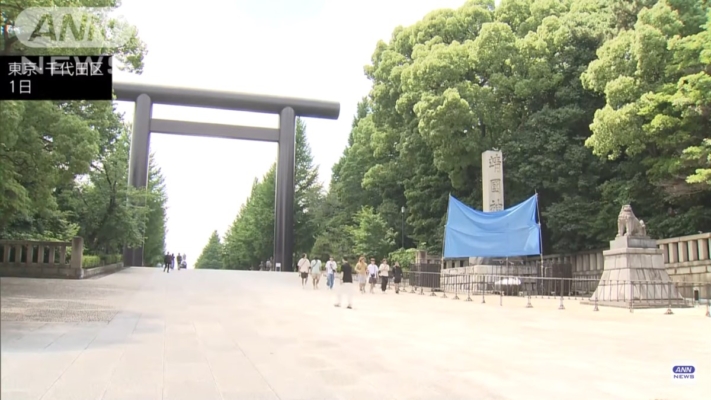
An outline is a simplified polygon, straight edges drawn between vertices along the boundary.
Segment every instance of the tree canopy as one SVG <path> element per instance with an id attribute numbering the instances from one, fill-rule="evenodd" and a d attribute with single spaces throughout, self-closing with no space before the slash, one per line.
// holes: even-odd
<path id="1" fill-rule="evenodd" d="M 198 258 L 195 264 L 195 269 L 221 269 L 223 265 L 223 246 L 217 231 L 214 231 L 203 250 L 201 254 Z"/>
<path id="2" fill-rule="evenodd" d="M 474 0 L 457 9 L 435 10 L 410 27 L 396 27 L 389 42 L 379 42 L 365 73 L 372 82 L 372 91 L 359 105 L 346 149 L 335 167 L 321 213 L 323 229 L 315 241 L 322 248 L 354 248 L 365 252 L 347 232 L 356 232 L 376 214 L 395 235 L 402 234 L 400 207 L 406 209 L 405 246 L 441 250 L 448 195 L 452 194 L 480 210 L 482 199 L 481 152 L 493 148 L 503 150 L 507 208 L 538 192 L 542 214 L 545 252 L 568 252 L 602 247 L 610 238 L 621 204 L 629 204 L 646 220 L 652 236 L 671 237 L 711 229 L 709 113 L 709 9 L 708 2 L 583 0 L 502 0 L 497 8 L 492 1 Z"/>
<path id="3" fill-rule="evenodd" d="M 261 180 L 255 179 L 250 195 L 243 205 L 224 238 L 224 268 L 229 269 L 246 269 L 257 266 L 268 259 L 273 255 L 276 164 L 274 164 Z M 313 164 L 313 160 L 306 136 L 306 126 L 302 119 L 297 119 L 296 128 L 295 161 L 294 239 L 294 249 L 296 254 L 310 251 L 314 244 L 318 229 L 316 216 L 322 200 L 322 188 L 318 180 L 317 168 Z"/>
<path id="4" fill-rule="evenodd" d="M 0 104 L 0 238 L 49 239 L 67 240 L 75 235 L 83 235 L 88 253 L 117 254 L 126 246 L 145 244 L 144 259 L 150 264 L 161 260 L 165 245 L 166 198 L 162 174 L 153 160 L 150 166 L 148 191 L 135 190 L 127 185 L 130 129 L 111 101 L 5 101 Z M 67 50 L 47 48 L 28 48 L 18 41 L 13 28 L 18 14 L 26 7 L 60 7 L 87 6 L 84 1 L 72 0 L 52 1 L 24 1 L 22 5 L 4 4 L 0 16 L 1 21 L 0 52 L 4 55 L 60 55 Z M 71 50 L 74 55 L 114 54 L 117 69 L 141 74 L 146 45 L 135 35 L 121 48 L 81 48 Z M 116 8 L 119 3 L 114 0 L 94 0 L 91 6 Z M 104 20 L 102 27 L 107 33 L 115 26 L 110 20 Z"/>
<path id="5" fill-rule="evenodd" d="M 621 205 L 628 204 L 646 221 L 652 236 L 671 237 L 711 229 L 711 143 L 709 139 L 709 7 L 707 2 L 583 0 L 502 0 L 497 8 L 493 1 L 471 0 L 458 9 L 435 10 L 410 27 L 396 27 L 389 42 L 379 42 L 365 73 L 372 83 L 370 94 L 359 103 L 346 148 L 333 170 L 327 193 L 312 196 L 308 223 L 300 222 L 296 229 L 297 250 L 319 255 L 392 257 L 408 261 L 413 253 L 400 248 L 422 247 L 441 252 L 449 193 L 475 207 L 482 209 L 481 152 L 498 148 L 504 153 L 505 206 L 510 207 L 538 192 L 542 216 L 544 252 L 571 252 L 603 247 L 611 237 Z M 272 243 L 260 242 L 259 235 L 273 237 L 273 176 L 271 172 L 255 184 L 225 243 L 241 250 L 226 251 L 227 257 L 252 253 L 251 259 L 232 259 L 230 263 L 256 264 L 270 255 Z M 296 173 L 304 181 L 304 166 Z"/>

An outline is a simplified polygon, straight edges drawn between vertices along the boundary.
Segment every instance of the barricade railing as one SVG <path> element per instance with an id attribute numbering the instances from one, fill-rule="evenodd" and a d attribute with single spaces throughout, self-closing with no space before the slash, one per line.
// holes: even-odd
<path id="1" fill-rule="evenodd" d="M 460 300 L 471 301 L 478 300 L 482 303 L 496 301 L 502 305 L 505 297 L 522 297 L 527 299 L 526 307 L 533 308 L 532 299 L 558 299 L 558 309 L 564 310 L 566 301 L 577 301 L 593 305 L 595 311 L 599 310 L 599 305 L 604 305 L 628 308 L 632 313 L 634 309 L 651 308 L 667 308 L 666 314 L 673 314 L 672 309 L 698 306 L 706 308 L 706 315 L 710 317 L 709 310 L 711 306 L 711 283 L 703 282 L 687 282 L 624 280 L 602 280 L 595 278 L 573 278 L 497 275 L 456 272 L 428 272 L 411 270 L 404 272 L 400 290 L 407 293 Z M 489 298 L 493 296 L 499 297 L 495 300 Z"/>

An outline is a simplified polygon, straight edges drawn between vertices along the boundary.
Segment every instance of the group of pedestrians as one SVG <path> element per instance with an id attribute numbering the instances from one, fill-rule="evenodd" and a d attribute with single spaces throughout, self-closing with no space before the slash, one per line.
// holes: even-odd
<path id="1" fill-rule="evenodd" d="M 260 262 L 259 266 L 259 270 L 262 271 L 272 271 L 273 266 L 272 259 L 272 257 L 265 262 Z"/>
<path id="2" fill-rule="evenodd" d="M 354 272 L 357 277 L 360 293 L 366 293 L 366 284 L 369 284 L 369 292 L 374 295 L 376 284 L 380 281 L 381 292 L 386 293 L 391 273 L 392 275 L 395 293 L 399 295 L 403 272 L 403 270 L 397 261 L 391 268 L 386 258 L 377 266 L 375 257 L 370 259 L 370 264 L 366 264 L 365 257 L 361 256 L 353 269 L 346 258 L 342 258 L 341 269 L 341 288 L 335 306 L 340 308 L 343 295 L 347 300 L 347 308 L 352 309 L 353 279 Z M 297 265 L 301 280 L 302 288 L 306 288 L 310 276 L 312 280 L 313 290 L 318 289 L 320 280 L 323 273 L 322 264 L 319 256 L 309 261 L 307 254 L 303 254 Z M 332 290 L 334 286 L 335 276 L 338 271 L 338 266 L 331 255 L 325 266 L 328 290 Z"/>
<path id="3" fill-rule="evenodd" d="M 178 269 L 183 268 L 187 268 L 186 254 L 180 254 L 180 253 L 176 256 L 175 254 L 167 252 L 164 256 L 163 271 L 164 272 L 168 273 L 175 268 L 177 262 Z"/>
<path id="4" fill-rule="evenodd" d="M 390 276 L 392 272 L 393 281 L 395 288 L 395 293 L 399 295 L 399 286 L 401 282 L 403 272 L 398 262 L 395 262 L 392 271 L 387 259 L 383 259 L 380 265 L 377 265 L 375 257 L 370 259 L 370 264 L 365 264 L 365 257 L 361 256 L 355 268 L 357 274 L 359 279 L 359 288 L 361 293 L 366 293 L 366 281 L 369 286 L 369 292 L 374 293 L 375 287 L 380 279 L 381 292 L 386 292 Z"/>

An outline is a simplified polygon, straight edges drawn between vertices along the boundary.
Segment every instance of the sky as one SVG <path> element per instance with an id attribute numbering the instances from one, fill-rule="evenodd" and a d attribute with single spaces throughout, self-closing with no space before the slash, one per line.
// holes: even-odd
<path id="1" fill-rule="evenodd" d="M 412 25 L 431 11 L 442 8 L 458 8 L 465 0 L 204 0 L 198 3 L 181 0 L 124 0 L 117 12 L 138 28 L 139 35 L 148 48 L 143 75 L 116 73 L 113 80 L 118 81 L 308 98 L 341 102 L 341 111 L 339 120 L 305 119 L 307 137 L 321 181 L 327 186 L 331 176 L 331 169 L 345 149 L 357 103 L 370 92 L 371 82 L 364 76 L 363 67 L 369 64 L 378 40 L 388 41 L 395 27 Z M 276 159 L 278 145 L 271 143 L 153 134 L 149 145 L 165 178 L 168 199 L 167 250 L 174 253 L 187 253 L 188 263 L 192 266 L 215 229 L 223 237 L 248 196 L 254 179 L 262 177 Z M 279 116 L 218 110 L 155 105 L 153 118 L 277 128 Z M 129 123 L 133 118 L 133 103 L 119 102 L 118 109 Z"/>

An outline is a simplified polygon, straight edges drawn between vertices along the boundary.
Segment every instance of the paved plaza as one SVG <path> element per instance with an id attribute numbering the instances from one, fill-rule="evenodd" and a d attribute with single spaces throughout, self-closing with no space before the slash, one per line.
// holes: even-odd
<path id="1" fill-rule="evenodd" d="M 638 310 L 631 314 L 626 309 L 602 308 L 597 312 L 577 301 L 566 301 L 564 310 L 558 310 L 558 299 L 533 299 L 533 308 L 525 308 L 526 299 L 505 297 L 501 307 L 497 296 L 488 297 L 485 305 L 478 296 L 472 302 L 404 293 L 355 295 L 355 310 L 333 307 L 333 294 L 324 288 L 303 290 L 295 273 L 188 270 L 166 274 L 157 269 L 130 268 L 108 276 L 80 281 L 6 278 L 1 279 L 2 323 L 2 400 L 223 400 L 352 399 L 356 400 L 517 399 L 700 399 L 711 393 L 711 318 L 705 318 L 703 308 L 676 310 L 674 315 L 664 315 L 664 309 Z M 695 365 L 696 379 L 683 383 L 672 380 L 672 365 Z"/>

